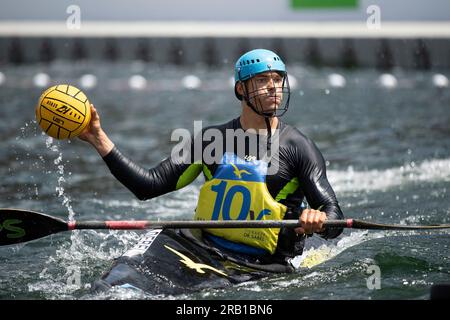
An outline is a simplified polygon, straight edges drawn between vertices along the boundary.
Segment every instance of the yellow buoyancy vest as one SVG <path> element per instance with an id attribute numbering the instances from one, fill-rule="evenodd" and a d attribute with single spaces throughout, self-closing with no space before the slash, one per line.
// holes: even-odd
<path id="1" fill-rule="evenodd" d="M 267 170 L 267 163 L 260 160 L 246 161 L 231 153 L 225 153 L 221 163 L 217 168 L 212 179 L 206 182 L 201 188 L 195 216 L 195 220 L 282 220 L 287 210 L 286 206 L 274 200 L 267 188 L 265 181 Z M 223 238 L 227 240 L 248 245 L 266 250 L 272 254 L 274 253 L 278 240 L 279 228 L 254 228 L 252 229 L 206 229 L 209 233 Z"/>

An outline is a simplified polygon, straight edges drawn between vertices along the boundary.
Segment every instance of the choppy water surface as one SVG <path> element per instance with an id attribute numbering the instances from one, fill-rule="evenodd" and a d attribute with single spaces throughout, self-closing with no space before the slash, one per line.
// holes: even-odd
<path id="1" fill-rule="evenodd" d="M 238 115 L 240 108 L 230 86 L 231 70 L 161 67 L 136 63 L 107 65 L 98 64 L 72 65 L 57 62 L 49 66 L 2 67 L 5 81 L 0 86 L 0 171 L 2 179 L 0 186 L 0 206 L 29 209 L 68 219 L 188 219 L 192 217 L 202 179 L 181 190 L 150 201 L 140 202 L 114 179 L 96 152 L 82 141 L 56 141 L 42 134 L 34 120 L 34 106 L 42 90 L 33 84 L 33 77 L 40 72 L 48 73 L 53 83 L 69 83 L 80 86 L 79 79 L 84 73 L 97 76 L 97 86 L 83 90 L 100 111 L 104 128 L 119 148 L 142 165 L 151 167 L 171 153 L 170 133 L 177 128 L 193 129 L 193 120 L 204 120 L 204 126 L 224 122 Z M 378 72 L 369 70 L 308 69 L 291 65 L 290 72 L 298 81 L 292 91 L 291 107 L 283 121 L 299 128 L 316 142 L 327 160 L 328 174 L 346 216 L 387 223 L 428 224 L 450 222 L 450 89 L 432 86 L 433 72 L 393 71 L 398 84 L 391 88 L 381 87 Z M 322 251 L 333 258 L 311 269 L 220 290 L 203 291 L 183 298 L 194 299 L 428 299 L 430 285 L 450 281 L 450 234 L 446 232 L 374 232 L 346 230 L 338 239 L 323 244 Z M 134 244 L 142 233 L 119 231 L 76 231 L 47 237 L 27 244 L 0 248 L 0 299 L 141 299 L 180 298 L 147 295 L 123 289 L 97 295 L 89 294 L 89 284 L 107 270 L 113 260 Z M 381 271 L 381 290 L 368 290 L 369 270 L 375 264 Z M 195 74 L 201 81 L 200 88 L 193 90 L 183 87 L 183 77 Z M 134 76 L 131 82 L 142 90 L 129 89 L 129 78 L 134 75 L 142 75 L 148 82 Z M 344 77 L 345 85 L 337 75 L 331 76 L 339 87 L 333 87 L 328 79 L 334 72 Z"/>

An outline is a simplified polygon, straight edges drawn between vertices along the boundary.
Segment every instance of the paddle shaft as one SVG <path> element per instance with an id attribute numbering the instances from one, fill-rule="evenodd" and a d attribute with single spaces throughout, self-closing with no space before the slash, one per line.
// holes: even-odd
<path id="1" fill-rule="evenodd" d="M 83 229 L 99 229 L 122 230 L 145 229 L 183 228 L 273 228 L 279 228 L 284 227 L 291 228 L 302 227 L 298 220 L 263 220 L 257 221 L 239 220 L 217 221 L 154 221 L 143 220 L 139 221 L 76 221 L 68 222 L 68 230 Z M 361 229 L 384 230 L 410 230 L 433 229 L 439 229 L 450 228 L 450 225 L 413 226 L 403 225 L 394 225 L 374 223 L 355 219 L 348 219 L 344 220 L 326 220 L 323 225 L 326 228 L 346 228 Z"/>
<path id="2" fill-rule="evenodd" d="M 251 228 L 263 228 L 300 227 L 301 225 L 298 220 L 266 220 L 254 221 L 240 220 L 218 221 L 153 221 L 144 220 L 140 221 L 82 221 L 78 222 L 76 221 L 68 222 L 68 230 L 91 229 L 129 230 L 136 229 L 154 229 L 177 228 Z M 346 220 L 329 220 L 324 223 L 324 227 L 335 227 L 337 228 L 348 227 Z"/>

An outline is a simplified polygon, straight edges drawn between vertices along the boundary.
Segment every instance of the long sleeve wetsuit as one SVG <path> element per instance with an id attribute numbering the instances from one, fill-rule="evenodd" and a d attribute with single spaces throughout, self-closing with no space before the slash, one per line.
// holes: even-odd
<path id="1" fill-rule="evenodd" d="M 343 214 L 339 206 L 334 192 L 327 179 L 325 163 L 322 155 L 314 143 L 297 129 L 280 121 L 277 129 L 279 129 L 279 154 L 271 158 L 270 165 L 278 168 L 275 174 L 266 175 L 266 183 L 268 190 L 274 199 L 289 207 L 284 219 L 295 219 L 299 217 L 301 205 L 305 198 L 311 208 L 318 209 L 325 212 L 328 219 L 343 219 Z M 179 158 L 169 157 L 153 168 L 145 169 L 135 163 L 122 154 L 116 147 L 103 158 L 114 176 L 141 200 L 150 199 L 169 192 L 180 189 L 189 184 L 202 172 L 207 180 L 211 179 L 217 167 L 217 163 L 206 163 L 203 158 L 205 149 L 213 141 L 203 141 L 200 135 L 191 141 L 190 153 L 188 157 Z M 278 240 L 276 255 L 290 257 L 301 254 L 304 244 L 304 237 L 300 237 L 291 229 L 282 228 Z M 225 124 L 204 128 L 203 133 L 210 129 L 219 130 L 224 138 L 222 151 L 230 151 L 226 139 L 226 130 L 242 130 L 239 117 Z M 232 151 L 241 158 L 250 157 L 259 158 L 259 154 L 251 154 L 252 147 L 247 143 L 244 149 L 238 150 L 234 146 Z M 320 236 L 328 239 L 337 237 L 343 229 L 326 229 Z M 194 147 L 196 143 L 201 146 L 201 152 L 194 152 Z"/>

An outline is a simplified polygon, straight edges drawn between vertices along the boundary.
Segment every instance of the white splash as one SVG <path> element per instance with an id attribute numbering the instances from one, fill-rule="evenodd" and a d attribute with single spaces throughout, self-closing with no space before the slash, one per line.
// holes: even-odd
<path id="1" fill-rule="evenodd" d="M 129 247 L 136 243 L 141 235 L 139 232 L 129 232 L 109 231 L 105 232 L 87 231 L 77 231 L 72 232 L 70 242 L 64 242 L 46 262 L 44 267 L 36 281 L 28 285 L 29 292 L 42 292 L 46 294 L 46 299 L 73 299 L 77 292 L 87 292 L 91 285 L 92 266 L 102 264 L 107 268 L 113 259 L 118 257 Z M 92 243 L 96 244 L 94 247 Z"/>
<path id="2" fill-rule="evenodd" d="M 366 230 L 364 231 L 359 231 L 353 232 L 348 236 L 346 236 L 339 240 L 335 245 L 331 244 L 324 244 L 317 248 L 313 248 L 304 251 L 302 255 L 294 258 L 291 262 L 294 267 L 299 268 L 311 268 L 333 258 L 345 250 L 351 247 L 359 244 L 366 241 L 384 237 L 387 234 L 384 232 L 369 232 Z"/>
<path id="3" fill-rule="evenodd" d="M 328 174 L 330 182 L 336 192 L 348 192 L 368 190 L 382 190 L 408 183 L 431 181 L 450 181 L 450 159 L 433 159 L 424 161 L 419 164 L 411 162 L 400 167 L 381 170 L 356 171 L 351 167 L 344 171 L 330 170 Z"/>
<path id="4" fill-rule="evenodd" d="M 61 152 L 56 144 L 54 144 L 54 139 L 51 137 L 46 137 L 46 147 L 53 152 L 58 153 L 57 157 L 52 161 L 57 168 L 56 172 L 58 176 L 57 181 L 57 185 L 55 189 L 57 194 L 58 198 L 62 198 L 62 205 L 66 207 L 69 213 L 68 220 L 70 221 L 74 220 L 75 213 L 72 207 L 70 198 L 65 192 L 64 188 L 64 184 L 66 181 L 65 176 L 64 165 L 62 164 L 63 158 L 62 152 Z"/>

